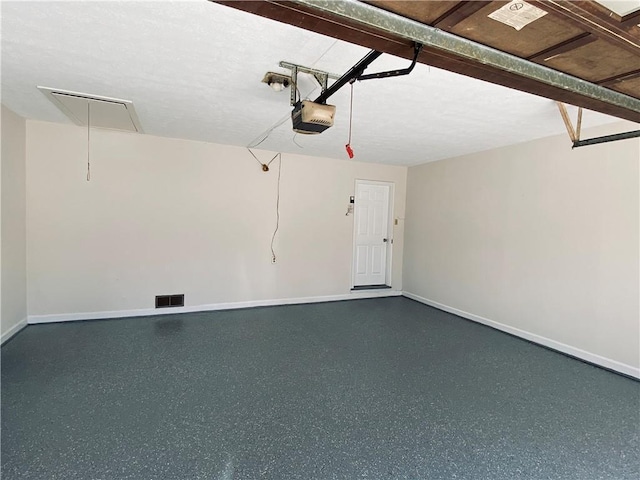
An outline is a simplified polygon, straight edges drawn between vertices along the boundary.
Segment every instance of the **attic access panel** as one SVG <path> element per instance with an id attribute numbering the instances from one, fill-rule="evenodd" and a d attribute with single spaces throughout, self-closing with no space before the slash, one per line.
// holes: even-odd
<path id="1" fill-rule="evenodd" d="M 92 95 L 38 86 L 40 90 L 72 121 L 79 126 L 88 126 L 102 128 L 133 132 L 143 133 L 133 105 L 131 101 Z"/>
<path id="2" fill-rule="evenodd" d="M 597 2 L 622 17 L 640 10 L 640 1 L 636 0 L 597 0 Z"/>

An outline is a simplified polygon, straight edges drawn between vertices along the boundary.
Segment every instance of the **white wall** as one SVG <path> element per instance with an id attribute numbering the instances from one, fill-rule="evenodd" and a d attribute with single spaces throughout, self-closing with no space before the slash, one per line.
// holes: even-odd
<path id="1" fill-rule="evenodd" d="M 639 248 L 639 184 L 640 140 L 636 139 L 573 149 L 567 136 L 562 135 L 409 168 L 408 181 L 404 279 L 404 289 L 418 299 L 635 376 L 640 376 Z M 610 126 L 583 132 L 582 138 L 637 129 L 636 124 L 621 122 Z"/>
<path id="2" fill-rule="evenodd" d="M 1 340 L 5 341 L 27 323 L 26 282 L 26 181 L 25 138 L 26 132 L 24 119 L 2 105 L 1 110 L 1 139 L 2 139 L 0 176 L 1 218 L 0 305 L 0 328 Z"/>
<path id="3" fill-rule="evenodd" d="M 404 217 L 407 168 L 284 154 L 282 161 L 280 227 L 275 244 L 277 263 L 271 264 L 270 242 L 275 224 L 277 159 L 267 174 L 244 148 L 94 129 L 91 136 L 91 182 L 86 182 L 87 145 L 85 128 L 29 120 L 27 124 L 28 220 L 28 301 L 30 322 L 102 316 L 104 312 L 118 312 L 153 308 L 155 294 L 184 293 L 186 307 L 306 297 L 350 295 L 353 217 L 344 215 L 357 178 L 395 182 L 395 217 Z M 402 290 L 403 223 L 396 226 L 392 288 Z M 255 151 L 262 160 L 269 160 L 275 152 Z"/>

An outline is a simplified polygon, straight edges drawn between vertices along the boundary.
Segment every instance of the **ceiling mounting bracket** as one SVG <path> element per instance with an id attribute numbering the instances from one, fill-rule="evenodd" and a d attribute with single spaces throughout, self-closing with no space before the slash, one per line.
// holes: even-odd
<path id="1" fill-rule="evenodd" d="M 636 130 L 627 132 L 615 134 L 574 141 L 572 148 L 592 145 L 627 139 L 640 137 L 640 130 Z"/>
<path id="2" fill-rule="evenodd" d="M 640 130 L 636 130 L 627 132 L 609 135 L 580 140 L 580 135 L 582 119 L 582 107 L 579 107 L 578 113 L 577 126 L 575 130 L 567 111 L 565 104 L 561 102 L 556 102 L 559 109 L 572 144 L 572 149 L 578 147 L 586 146 L 603 143 L 627 139 L 640 137 Z"/>
<path id="3" fill-rule="evenodd" d="M 412 72 L 417 62 L 418 56 L 422 49 L 422 44 L 414 41 L 414 55 L 411 65 L 407 68 L 364 75 L 363 72 L 370 64 L 382 54 L 382 52 L 372 50 L 341 77 L 327 72 L 284 61 L 279 61 L 279 66 L 290 70 L 292 87 L 290 94 L 290 105 L 294 107 L 298 100 L 297 82 L 298 73 L 304 73 L 312 75 L 321 87 L 321 94 L 314 102 L 324 104 L 328 98 L 340 89 L 344 85 L 356 81 L 384 78 L 406 75 Z M 329 88 L 328 83 L 329 78 L 337 80 Z"/>
<path id="4" fill-rule="evenodd" d="M 400 69 L 388 71 L 369 74 L 363 75 L 358 76 L 355 80 L 361 81 L 363 80 L 374 79 L 386 78 L 406 75 L 410 74 L 416 65 L 419 54 L 422 49 L 422 44 L 415 42 L 414 45 L 414 54 L 412 62 L 410 66 L 404 69 Z"/>
<path id="5" fill-rule="evenodd" d="M 422 48 L 422 44 L 414 42 L 414 55 L 412 63 L 408 68 L 377 73 L 364 75 L 364 70 L 383 53 L 376 50 L 372 50 L 327 89 L 323 91 L 319 97 L 314 102 L 324 104 L 328 98 L 335 93 L 347 83 L 352 83 L 356 80 L 365 80 L 379 78 L 386 78 L 410 74 L 417 61 L 418 56 Z"/>
<path id="6" fill-rule="evenodd" d="M 298 73 L 304 73 L 312 75 L 321 87 L 323 93 L 328 89 L 328 79 L 339 79 L 338 75 L 292 63 L 284 61 L 280 61 L 278 66 L 291 70 L 291 79 L 293 86 L 291 89 L 291 101 L 290 99 L 291 106 L 294 106 L 297 101 L 296 93 L 297 83 L 297 77 Z"/>

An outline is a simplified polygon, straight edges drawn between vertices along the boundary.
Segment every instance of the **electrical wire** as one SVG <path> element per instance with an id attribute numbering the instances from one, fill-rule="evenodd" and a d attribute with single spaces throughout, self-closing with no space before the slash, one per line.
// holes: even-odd
<path id="1" fill-rule="evenodd" d="M 269 162 L 265 163 L 259 160 L 257 156 L 253 153 L 249 147 L 246 147 L 249 152 L 254 158 L 262 167 L 264 171 L 268 171 L 268 168 L 275 159 L 276 158 L 281 154 L 277 153 Z"/>
<path id="2" fill-rule="evenodd" d="M 259 135 L 247 145 L 247 148 L 255 148 L 266 140 L 274 130 L 283 124 L 291 118 L 291 114 L 289 112 L 284 116 L 273 125 Z"/>
<path id="3" fill-rule="evenodd" d="M 281 155 L 281 153 L 277 153 L 267 164 L 268 167 L 275 159 L 277 157 Z"/>
<path id="4" fill-rule="evenodd" d="M 264 165 L 263 164 L 251 150 L 249 147 L 246 147 L 249 152 L 255 159 L 260 165 Z"/>
<path id="5" fill-rule="evenodd" d="M 279 229 L 280 215 L 279 211 L 280 197 L 280 182 L 281 178 L 282 162 L 281 153 L 279 153 L 275 156 L 279 158 L 278 165 L 277 191 L 276 200 L 276 225 L 272 237 L 270 246 L 272 255 L 272 263 L 276 263 L 276 256 L 274 248 L 274 243 L 277 233 Z"/>
<path id="6" fill-rule="evenodd" d="M 247 145 L 247 148 L 254 148 L 258 146 L 267 140 L 267 139 L 275 129 L 279 127 L 291 118 L 291 113 L 288 113 L 284 116 L 273 125 L 259 135 Z M 317 90 L 318 86 L 316 86 L 305 95 L 305 100 L 306 99 Z M 297 86 L 294 86 L 297 92 L 297 96 L 298 100 L 303 99 Z"/>
<path id="7" fill-rule="evenodd" d="M 279 229 L 280 217 L 279 207 L 280 203 L 280 190 L 282 163 L 282 159 L 281 152 L 278 153 L 266 164 L 260 161 L 258 157 L 252 152 L 251 148 L 254 148 L 266 141 L 273 131 L 287 121 L 292 116 L 289 112 L 273 125 L 259 135 L 246 146 L 248 151 L 261 166 L 264 172 L 268 172 L 270 164 L 278 157 L 278 171 L 276 201 L 276 223 L 270 245 L 272 257 L 272 262 L 275 263 L 277 258 L 275 252 L 274 245 L 275 239 Z M 311 64 L 312 67 L 328 53 L 339 41 L 335 40 L 316 61 Z M 301 93 L 296 83 L 292 83 L 291 87 L 296 89 L 296 100 L 300 101 L 302 97 Z M 304 98 L 308 98 L 318 88 L 317 84 Z M 296 133 L 293 138 L 293 142 L 299 147 L 304 148 L 295 141 Z"/>
<path id="8" fill-rule="evenodd" d="M 337 38 L 315 61 L 309 66 L 314 67 L 327 53 L 337 44 L 339 40 Z"/>
<path id="9" fill-rule="evenodd" d="M 273 131 L 291 118 L 291 114 L 287 112 L 287 114 L 266 130 L 259 135 L 248 144 L 246 148 L 254 148 L 266 141 Z M 339 42 L 336 40 L 309 66 L 313 67 Z M 301 101 L 302 96 L 297 84 L 292 82 L 292 87 L 296 89 L 297 97 L 297 101 Z M 305 99 L 306 99 L 317 90 L 318 86 L 317 84 L 311 91 L 306 94 Z"/>

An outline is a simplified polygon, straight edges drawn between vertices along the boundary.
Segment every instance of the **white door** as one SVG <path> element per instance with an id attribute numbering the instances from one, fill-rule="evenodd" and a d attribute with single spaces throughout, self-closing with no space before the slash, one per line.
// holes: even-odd
<path id="1" fill-rule="evenodd" d="M 354 225 L 355 229 L 354 242 L 354 287 L 362 286 L 381 285 L 387 284 L 387 261 L 391 242 L 389 234 L 389 206 L 391 185 L 373 182 L 357 181 L 356 185 Z"/>

